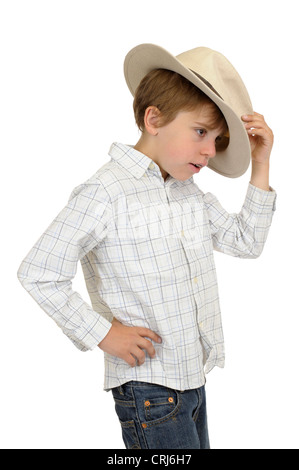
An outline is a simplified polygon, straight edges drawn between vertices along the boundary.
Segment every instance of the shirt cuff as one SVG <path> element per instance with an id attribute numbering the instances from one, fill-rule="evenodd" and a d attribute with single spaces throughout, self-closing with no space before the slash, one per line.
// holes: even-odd
<path id="1" fill-rule="evenodd" d="M 262 211 L 261 210 L 270 212 L 274 212 L 276 209 L 276 204 L 277 194 L 275 190 L 271 187 L 269 187 L 269 191 L 264 190 L 253 185 L 249 183 L 247 192 L 245 202 L 246 207 L 254 212 L 258 213 Z"/>
<path id="2" fill-rule="evenodd" d="M 101 314 L 93 313 L 92 318 L 88 318 L 85 322 L 84 328 L 82 328 L 83 331 L 80 335 L 78 331 L 76 337 L 71 336 L 70 338 L 75 345 L 82 351 L 93 350 L 103 340 L 110 330 L 112 323 L 111 323 L 100 315 Z"/>

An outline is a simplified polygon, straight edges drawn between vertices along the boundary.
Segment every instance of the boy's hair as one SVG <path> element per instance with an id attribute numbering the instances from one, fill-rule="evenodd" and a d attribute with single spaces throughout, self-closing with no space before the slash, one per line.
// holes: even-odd
<path id="1" fill-rule="evenodd" d="M 199 107 L 209 107 L 209 127 L 215 129 L 219 127 L 223 129 L 224 138 L 219 143 L 218 150 L 223 150 L 227 147 L 229 139 L 227 123 L 222 113 L 215 103 L 210 98 L 191 82 L 176 72 L 164 69 L 155 69 L 147 74 L 140 83 L 135 93 L 133 106 L 136 123 L 140 131 L 144 133 L 144 117 L 147 107 L 154 106 L 158 108 L 161 114 L 159 120 L 159 128 L 172 122 L 180 111 L 192 111 Z"/>

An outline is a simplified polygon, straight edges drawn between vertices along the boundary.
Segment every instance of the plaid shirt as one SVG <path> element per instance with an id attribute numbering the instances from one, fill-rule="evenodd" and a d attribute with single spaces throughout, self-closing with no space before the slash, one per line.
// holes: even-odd
<path id="1" fill-rule="evenodd" d="M 205 375 L 215 366 L 224 367 L 224 347 L 213 249 L 242 258 L 255 258 L 262 252 L 275 208 L 276 193 L 272 190 L 264 191 L 249 184 L 244 204 L 239 214 L 228 214 L 211 193 L 204 194 L 194 182 L 193 177 L 185 181 L 176 180 L 169 175 L 164 182 L 159 167 L 151 159 L 127 145 L 113 144 L 109 153 L 111 160 L 99 169 L 95 175 L 74 190 L 67 204 L 36 243 L 19 267 L 18 277 L 23 286 L 80 350 L 85 351 L 95 348 L 109 331 L 114 316 L 126 326 L 145 326 L 162 336 L 162 344 L 154 343 L 156 356 L 153 360 L 147 356 L 144 365 L 132 368 L 123 360 L 105 353 L 105 374 L 104 389 L 108 390 L 131 380 L 150 382 L 181 390 L 196 388 L 205 383 Z M 92 307 L 83 300 L 79 293 L 72 291 L 72 280 L 76 274 L 78 259 L 81 262 Z"/>

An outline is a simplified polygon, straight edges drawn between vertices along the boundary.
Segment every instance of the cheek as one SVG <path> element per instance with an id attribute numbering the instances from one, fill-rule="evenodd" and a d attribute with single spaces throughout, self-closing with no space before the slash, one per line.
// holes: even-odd
<path id="1" fill-rule="evenodd" d="M 174 140 L 171 141 L 168 141 L 162 150 L 162 158 L 166 159 L 169 163 L 176 162 L 180 155 L 180 145 Z"/>
<path id="2" fill-rule="evenodd" d="M 160 146 L 161 156 L 165 163 L 167 162 L 168 165 L 180 165 L 192 161 L 192 157 L 194 156 L 194 146 L 195 144 L 188 139 L 184 138 L 184 136 L 178 134 L 172 133 L 171 135 L 167 135 L 160 141 L 161 147 Z"/>

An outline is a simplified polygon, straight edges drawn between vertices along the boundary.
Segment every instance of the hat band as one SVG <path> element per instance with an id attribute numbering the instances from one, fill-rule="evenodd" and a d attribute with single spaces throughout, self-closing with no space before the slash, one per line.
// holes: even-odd
<path id="1" fill-rule="evenodd" d="M 199 74 L 191 69 L 188 69 L 193 73 L 207 86 L 221 99 L 224 101 L 220 94 L 216 91 L 214 87 L 203 77 Z"/>

